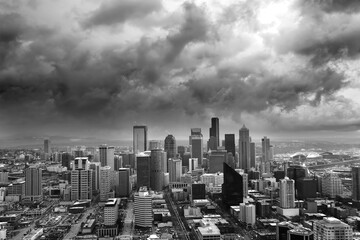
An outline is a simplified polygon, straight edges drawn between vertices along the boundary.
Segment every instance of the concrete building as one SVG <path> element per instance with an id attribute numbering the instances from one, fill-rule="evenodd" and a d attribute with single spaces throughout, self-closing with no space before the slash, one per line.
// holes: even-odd
<path id="1" fill-rule="evenodd" d="M 43 197 L 42 178 L 42 169 L 40 168 L 34 167 L 30 167 L 25 169 L 25 191 L 24 200 L 27 201 L 34 202 L 38 202 L 42 201 Z"/>
<path id="2" fill-rule="evenodd" d="M 146 151 L 147 149 L 147 126 L 134 126 L 133 129 L 133 151 L 135 154 Z"/>
<path id="3" fill-rule="evenodd" d="M 343 194 L 343 187 L 342 182 L 339 176 L 335 173 L 330 172 L 323 177 L 321 181 L 322 189 L 322 194 L 327 196 L 331 198 L 335 198 L 338 194 L 339 196 Z"/>
<path id="4" fill-rule="evenodd" d="M 120 197 L 128 197 L 131 191 L 130 176 L 130 169 L 128 168 L 120 168 L 118 171 L 119 185 L 118 183 L 117 190 L 117 196 Z"/>
<path id="5" fill-rule="evenodd" d="M 285 179 L 280 180 L 280 193 L 279 191 L 280 199 L 280 207 L 285 209 L 288 208 L 294 208 L 295 206 L 295 186 L 294 188 L 295 181 L 286 177 Z"/>
<path id="6" fill-rule="evenodd" d="M 164 173 L 168 171 L 164 170 L 167 169 L 167 162 L 166 153 L 161 149 L 153 149 L 155 150 L 151 150 L 151 154 L 150 175 L 150 188 L 155 191 L 160 191 L 163 189 L 164 185 Z"/>
<path id="7" fill-rule="evenodd" d="M 91 170 L 89 170 L 89 162 L 87 157 L 80 157 L 71 162 L 71 166 L 72 170 L 71 171 L 71 200 L 83 200 L 92 199 L 92 184 L 93 186 L 92 177 L 93 175 Z"/>
<path id="8" fill-rule="evenodd" d="M 161 149 L 161 141 L 159 140 L 149 140 L 149 145 L 148 150 L 150 151 L 156 149 Z"/>
<path id="9" fill-rule="evenodd" d="M 224 161 L 226 164 L 227 160 L 227 157 L 228 155 L 226 150 L 211 150 L 209 156 L 209 167 L 208 172 L 211 173 L 222 172 L 223 170 L 223 165 Z"/>
<path id="10" fill-rule="evenodd" d="M 326 217 L 321 220 L 315 222 L 314 225 L 314 240 L 352 240 L 353 236 L 352 227 L 351 227 L 338 219 L 337 219 L 333 217 Z"/>
<path id="11" fill-rule="evenodd" d="M 106 166 L 110 166 L 112 169 L 113 170 L 115 169 L 114 158 L 114 147 L 111 147 L 106 145 L 103 145 L 99 146 L 99 154 L 100 162 L 102 167 Z"/>
<path id="12" fill-rule="evenodd" d="M 171 157 L 168 161 L 169 179 L 170 182 L 179 182 L 181 178 L 182 172 L 182 161 L 179 159 L 171 159 Z"/>
<path id="13" fill-rule="evenodd" d="M 135 222 L 135 226 L 144 227 L 152 227 L 153 218 L 152 203 L 152 198 L 148 191 L 146 187 L 140 187 L 139 192 L 135 193 L 134 198 L 134 208 Z"/>
<path id="14" fill-rule="evenodd" d="M 119 201 L 119 199 L 113 198 L 109 198 L 105 204 L 104 209 L 104 225 L 108 226 L 112 226 L 115 225 L 118 219 Z"/>
<path id="15" fill-rule="evenodd" d="M 111 184 L 112 170 L 110 166 L 102 166 L 104 167 L 100 167 L 100 201 L 107 201 L 109 197 L 111 197 L 110 191 L 111 189 Z"/>

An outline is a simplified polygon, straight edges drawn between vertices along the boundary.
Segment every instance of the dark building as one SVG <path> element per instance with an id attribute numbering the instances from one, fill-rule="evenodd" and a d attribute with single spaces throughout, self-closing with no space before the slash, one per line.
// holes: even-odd
<path id="1" fill-rule="evenodd" d="M 281 222 L 277 224 L 276 231 L 277 240 L 288 240 L 288 231 L 292 229 L 293 229 L 292 225 L 291 225 L 286 222 Z"/>
<path id="2" fill-rule="evenodd" d="M 173 135 L 169 135 L 165 138 L 164 143 L 164 151 L 167 152 L 167 159 L 171 158 L 175 158 L 177 153 L 176 140 L 174 136 Z"/>
<path id="3" fill-rule="evenodd" d="M 303 178 L 298 180 L 297 187 L 296 186 L 297 199 L 305 200 L 309 198 L 316 198 L 317 194 L 317 179 L 311 178 Z"/>
<path id="4" fill-rule="evenodd" d="M 223 182 L 222 186 L 222 193 L 223 199 L 222 199 L 225 205 L 229 206 L 238 205 L 243 202 L 243 177 L 226 163 L 223 163 L 224 184 Z"/>
<path id="5" fill-rule="evenodd" d="M 206 195 L 205 184 L 201 183 L 193 183 L 191 186 L 192 198 L 193 200 L 198 199 L 205 199 L 206 197 Z"/>
<path id="6" fill-rule="evenodd" d="M 61 155 L 61 159 L 62 165 L 63 167 L 67 167 L 68 170 L 70 170 L 70 164 L 72 159 L 72 155 L 69 153 L 62 153 Z"/>
<path id="7" fill-rule="evenodd" d="M 136 156 L 137 168 L 137 188 L 144 186 L 147 186 L 149 189 L 150 187 L 150 177 L 151 161 L 151 157 L 150 155 L 140 154 Z"/>
<path id="8" fill-rule="evenodd" d="M 179 146 L 177 147 L 177 151 L 178 153 L 180 158 L 183 159 L 185 151 L 185 146 Z"/>
<path id="9" fill-rule="evenodd" d="M 216 141 L 216 146 L 217 148 L 220 144 L 219 137 L 219 119 L 215 117 L 211 118 L 211 124 L 210 133 L 209 135 L 211 140 L 211 137 L 214 137 Z M 213 148 L 212 150 L 214 150 Z"/>
<path id="10" fill-rule="evenodd" d="M 260 179 L 260 173 L 261 172 L 257 171 L 250 170 L 248 173 L 248 179 L 249 181 L 252 180 Z"/>
<path id="11" fill-rule="evenodd" d="M 255 143 L 254 142 L 250 142 L 250 166 L 251 168 L 255 168 L 256 151 Z"/>
<path id="12" fill-rule="evenodd" d="M 360 166 L 353 166 L 352 169 L 352 200 L 355 202 L 359 202 L 360 200 Z"/>
<path id="13" fill-rule="evenodd" d="M 235 157 L 235 134 L 225 134 L 225 149 L 227 152 L 231 152 L 234 157 Z"/>
<path id="14" fill-rule="evenodd" d="M 275 171 L 274 172 L 274 177 L 275 177 L 277 182 L 279 182 L 280 179 L 284 179 L 285 177 L 285 171 L 279 170 Z"/>
<path id="15" fill-rule="evenodd" d="M 182 158 L 182 166 L 185 166 L 189 168 L 189 160 L 191 157 L 191 153 L 189 152 L 185 152 Z"/>
<path id="16" fill-rule="evenodd" d="M 256 205 L 256 216 L 263 218 L 265 218 L 269 216 L 270 216 L 271 212 L 271 207 L 269 203 L 265 201 L 257 201 L 255 207 Z"/>
<path id="17" fill-rule="evenodd" d="M 291 179 L 295 180 L 295 188 L 297 191 L 298 187 L 299 180 L 307 177 L 307 169 L 305 167 L 297 165 L 294 165 L 287 168 L 287 177 L 289 177 Z"/>

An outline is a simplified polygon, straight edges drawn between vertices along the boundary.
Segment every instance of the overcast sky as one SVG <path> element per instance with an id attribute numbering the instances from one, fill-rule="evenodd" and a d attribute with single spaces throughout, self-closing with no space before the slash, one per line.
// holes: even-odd
<path id="1" fill-rule="evenodd" d="M 205 0 L 201 1 L 159 0 L 20 0 L 14 1 L 0 0 L 0 138 L 18 135 L 89 137 L 116 139 L 130 139 L 132 135 L 132 125 L 145 123 L 149 128 L 149 139 L 163 139 L 169 132 L 178 138 L 187 138 L 191 127 L 201 127 L 207 139 L 211 116 L 219 116 L 221 133 L 237 133 L 244 123 L 255 137 L 266 135 L 271 137 L 311 136 L 334 137 L 358 136 L 360 125 L 360 85 L 359 81 L 360 27 L 360 1 L 356 0 L 260 0 L 234 1 Z"/>

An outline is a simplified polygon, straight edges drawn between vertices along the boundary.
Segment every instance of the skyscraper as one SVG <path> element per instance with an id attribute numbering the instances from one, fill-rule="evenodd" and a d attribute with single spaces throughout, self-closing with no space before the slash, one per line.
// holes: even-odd
<path id="1" fill-rule="evenodd" d="M 92 177 L 92 173 L 90 169 L 89 171 L 89 162 L 87 157 L 81 157 L 80 158 L 76 158 L 74 159 L 76 160 L 72 161 L 71 182 L 71 200 L 84 200 L 91 199 L 92 197 L 92 184 L 93 186 Z"/>
<path id="2" fill-rule="evenodd" d="M 164 143 L 164 149 L 166 153 L 167 151 L 167 159 L 171 158 L 175 158 L 177 153 L 176 140 L 174 136 L 173 135 L 169 135 L 165 138 Z"/>
<path id="3" fill-rule="evenodd" d="M 150 140 L 149 142 L 149 146 L 148 150 L 150 151 L 156 149 L 160 149 L 161 147 L 161 141 L 159 140 Z"/>
<path id="4" fill-rule="evenodd" d="M 118 197 L 128 197 L 130 193 L 131 188 L 130 187 L 130 169 L 128 168 L 121 168 L 117 171 L 119 171 L 118 178 L 119 176 L 119 184 L 117 187 L 117 193 Z"/>
<path id="5" fill-rule="evenodd" d="M 111 176 L 112 178 L 111 172 L 112 170 L 110 166 L 103 166 L 105 167 L 100 167 L 100 201 L 106 201 L 111 197 L 110 193 L 111 187 Z"/>
<path id="6" fill-rule="evenodd" d="M 215 117 L 211 118 L 211 127 L 209 131 L 210 140 L 212 136 L 213 137 L 214 137 L 216 141 L 216 148 L 220 145 L 219 136 L 219 118 Z M 211 149 L 214 150 L 216 149 Z"/>
<path id="7" fill-rule="evenodd" d="M 265 136 L 264 137 L 262 140 L 262 151 L 261 168 L 261 173 L 269 173 L 266 168 L 266 164 L 268 164 L 270 160 L 270 139 Z"/>
<path id="8" fill-rule="evenodd" d="M 156 191 L 160 191 L 163 189 L 164 185 L 164 176 L 165 170 L 167 167 L 167 162 L 166 157 L 162 149 L 155 149 L 151 151 L 151 155 L 150 174 L 150 187 L 151 189 Z"/>
<path id="9" fill-rule="evenodd" d="M 192 128 L 191 131 L 191 137 L 190 135 L 191 143 L 191 157 L 194 158 L 198 158 L 199 164 L 200 165 L 202 165 L 203 153 L 203 136 L 200 128 Z"/>
<path id="10" fill-rule="evenodd" d="M 242 170 L 243 169 L 247 172 L 250 168 L 251 167 L 250 160 L 250 141 L 249 130 L 244 124 L 243 126 L 239 131 L 239 158 L 241 166 Z"/>
<path id="11" fill-rule="evenodd" d="M 150 171 L 151 161 L 151 157 L 149 152 L 143 152 L 136 155 L 137 169 L 137 186 L 138 188 L 144 186 L 150 188 Z"/>
<path id="12" fill-rule="evenodd" d="M 224 181 L 222 185 L 222 195 L 224 204 L 228 206 L 238 205 L 243 202 L 243 177 L 226 163 L 223 163 Z"/>
<path id="13" fill-rule="evenodd" d="M 222 172 L 223 168 L 223 163 L 226 162 L 227 162 L 227 151 L 225 150 L 213 150 L 210 152 L 209 159 L 209 168 L 208 172 L 211 173 Z"/>
<path id="14" fill-rule="evenodd" d="M 294 208 L 295 206 L 295 187 L 294 183 L 295 181 L 286 177 L 285 179 L 280 180 L 280 193 L 279 191 L 280 199 L 280 207 L 283 208 Z"/>
<path id="15" fill-rule="evenodd" d="M 343 187 L 341 178 L 335 173 L 331 172 L 326 174 L 325 174 L 321 180 L 322 194 L 325 195 L 329 196 L 331 198 L 335 198 L 338 194 L 339 196 L 343 194 Z"/>
<path id="16" fill-rule="evenodd" d="M 146 187 L 141 187 L 138 192 L 134 194 L 134 208 L 135 226 L 144 227 L 152 227 L 153 218 L 152 203 L 152 198 L 148 191 Z"/>
<path id="17" fill-rule="evenodd" d="M 179 159 L 169 159 L 168 161 L 169 177 L 169 181 L 172 182 L 180 182 L 181 177 L 182 173 L 182 161 Z"/>
<path id="18" fill-rule="evenodd" d="M 254 142 L 250 142 L 250 166 L 251 168 L 255 168 L 256 167 L 255 163 L 256 155 L 256 149 L 255 144 Z"/>
<path id="19" fill-rule="evenodd" d="M 140 152 L 143 152 L 147 150 L 147 126 L 134 126 L 133 129 L 133 152 L 136 154 Z"/>
<path id="20" fill-rule="evenodd" d="M 99 145 L 99 150 L 100 162 L 102 167 L 106 166 L 110 166 L 112 169 L 113 170 L 115 169 L 114 160 L 114 147 L 112 147 L 105 145 L 101 145 L 100 147 Z"/>
<path id="21" fill-rule="evenodd" d="M 30 167 L 25 169 L 25 194 L 24 199 L 31 202 L 37 202 L 42 201 L 43 197 L 42 178 L 42 169 L 40 168 L 34 167 Z"/>
<path id="22" fill-rule="evenodd" d="M 235 156 L 235 134 L 225 134 L 225 148 L 227 152 L 231 152 L 233 155 L 234 158 Z"/>
<path id="23" fill-rule="evenodd" d="M 51 141 L 49 139 L 45 139 L 44 142 L 44 153 L 48 153 L 47 154 L 51 153 L 50 147 Z"/>
<path id="24" fill-rule="evenodd" d="M 353 166 L 352 169 L 352 200 L 355 202 L 359 202 L 360 200 L 360 166 Z"/>

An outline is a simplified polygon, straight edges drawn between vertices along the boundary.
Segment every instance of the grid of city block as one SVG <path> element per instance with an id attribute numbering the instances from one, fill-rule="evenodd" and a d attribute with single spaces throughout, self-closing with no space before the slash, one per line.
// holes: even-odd
<path id="1" fill-rule="evenodd" d="M 10 148 L 1 150 L 0 227 L 0 239 L 172 239 L 201 240 L 210 239 L 273 240 L 355 239 L 360 233 L 360 165 L 359 149 L 351 145 L 322 142 L 271 142 L 270 137 L 264 136 L 258 143 L 252 140 L 249 129 L 244 124 L 236 134 L 232 133 L 220 135 L 221 120 L 214 116 L 209 122 L 209 139 L 203 139 L 203 128 L 189 128 L 189 139 L 180 145 L 173 134 L 169 134 L 161 140 L 153 140 L 148 131 L 152 126 L 133 125 L 133 141 L 127 146 L 111 146 L 104 144 L 96 146 L 62 146 L 54 143 L 49 139 L 44 139 L 41 148 Z"/>
<path id="2" fill-rule="evenodd" d="M 50 0 L 0 0 L 0 240 L 243 240 L 360 240 L 360 0 Z"/>

